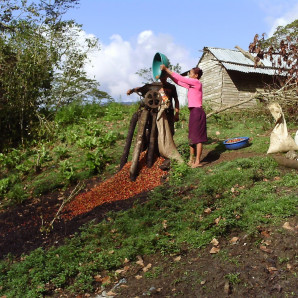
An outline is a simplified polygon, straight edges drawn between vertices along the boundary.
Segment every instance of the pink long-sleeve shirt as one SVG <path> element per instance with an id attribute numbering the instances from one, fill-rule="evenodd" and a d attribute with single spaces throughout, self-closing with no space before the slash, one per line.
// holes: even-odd
<path id="1" fill-rule="evenodd" d="M 184 87 L 188 89 L 188 96 L 187 94 L 188 100 L 188 106 L 189 108 L 194 107 L 202 107 L 202 97 L 203 95 L 202 90 L 202 86 L 201 82 L 197 79 L 181 76 L 181 75 L 174 72 L 172 72 L 171 76 L 173 77 L 173 81 L 180 86 Z"/>

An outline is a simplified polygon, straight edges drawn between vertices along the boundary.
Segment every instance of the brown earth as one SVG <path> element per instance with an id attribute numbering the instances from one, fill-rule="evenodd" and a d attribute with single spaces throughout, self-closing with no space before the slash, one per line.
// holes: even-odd
<path id="1" fill-rule="evenodd" d="M 159 255 L 147 256 L 135 262 L 125 264 L 119 271 L 118 279 L 107 286 L 105 292 L 112 296 L 117 293 L 117 297 L 141 297 L 145 296 L 160 297 L 297 297 L 297 248 L 297 219 L 292 218 L 289 223 L 290 230 L 283 228 L 259 229 L 260 234 L 253 239 L 244 234 L 235 233 L 228 238 L 217 239 L 219 252 L 213 254 L 209 253 L 213 247 L 213 243 L 203 250 L 193 250 L 185 248 L 181 255 L 163 256 Z M 104 292 L 99 287 L 99 293 Z"/>
<path id="2" fill-rule="evenodd" d="M 169 256 L 154 255 L 142 257 L 143 265 L 132 262 L 125 264 L 117 280 L 111 281 L 105 289 L 98 287 L 97 295 L 109 294 L 113 296 L 116 292 L 118 297 L 140 297 L 146 295 L 156 297 L 292 297 L 298 297 L 297 284 L 297 228 L 297 217 L 291 219 L 289 225 L 290 229 L 279 227 L 265 230 L 260 226 L 260 233 L 254 238 L 249 238 L 243 234 L 230 235 L 230 239 L 218 239 L 219 253 L 210 254 L 211 245 L 203 250 L 192 250 L 186 247 L 181 255 Z M 56 220 L 50 233 L 42 233 L 40 228 L 50 222 L 57 212 L 61 204 L 61 193 L 57 191 L 24 204 L 0 213 L 0 259 L 9 253 L 18 257 L 23 253 L 27 254 L 39 247 L 46 248 L 63 244 L 64 240 L 78 231 L 80 226 L 92 220 L 99 222 L 106 217 L 107 212 L 125 210 L 132 207 L 135 201 L 144 202 L 148 199 L 146 191 L 126 200 L 105 203 L 84 214 L 79 215 L 68 221 L 62 219 Z M 240 158 L 258 156 L 254 153 L 246 153 L 238 151 L 218 153 L 212 152 L 206 152 L 202 159 L 205 166 Z M 101 182 L 100 178 L 94 178 L 87 181 L 84 191 L 88 191 Z M 71 297 L 71 295 L 59 291 L 54 297 Z M 234 245 L 230 241 L 234 236 L 239 238 Z M 71 193 L 71 187 L 66 193 Z M 119 284 L 121 277 L 123 283 Z M 285 172 L 288 168 L 282 168 Z"/>

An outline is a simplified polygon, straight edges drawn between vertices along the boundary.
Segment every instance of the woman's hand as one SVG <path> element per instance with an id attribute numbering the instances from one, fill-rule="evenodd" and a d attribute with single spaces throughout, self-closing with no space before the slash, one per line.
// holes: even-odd
<path id="1" fill-rule="evenodd" d="M 161 66 L 160 64 L 160 69 L 163 71 L 167 69 L 167 68 L 163 63 Z"/>

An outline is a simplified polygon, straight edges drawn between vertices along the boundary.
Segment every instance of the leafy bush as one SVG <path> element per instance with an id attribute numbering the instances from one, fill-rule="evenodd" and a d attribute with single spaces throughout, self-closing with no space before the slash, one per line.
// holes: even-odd
<path id="1" fill-rule="evenodd" d="M 105 114 L 104 113 L 103 107 L 98 104 L 93 103 L 91 104 L 84 104 L 80 102 L 75 102 L 63 107 L 56 113 L 55 118 L 55 122 L 59 123 L 61 125 L 67 125 L 71 124 L 78 123 L 83 119 L 96 118 L 101 117 Z"/>
<path id="2" fill-rule="evenodd" d="M 0 182 L 0 195 L 2 195 L 6 194 L 7 190 L 8 191 L 10 184 L 10 178 L 3 178 L 5 179 L 1 179 Z"/>
<path id="3" fill-rule="evenodd" d="M 112 159 L 109 157 L 108 157 L 102 148 L 98 148 L 95 152 L 91 153 L 92 152 L 88 152 L 86 156 L 86 164 L 88 167 L 91 173 L 96 174 L 96 173 L 100 173 L 105 167 L 107 162 L 108 162 Z"/>
<path id="4" fill-rule="evenodd" d="M 68 181 L 72 181 L 74 179 L 75 173 L 75 168 L 73 164 L 68 160 L 63 160 L 65 161 L 61 161 L 59 165 L 60 167 L 60 172 L 62 176 L 63 177 Z"/>
<path id="5" fill-rule="evenodd" d="M 7 197 L 11 202 L 19 204 L 21 203 L 28 198 L 29 195 L 28 194 L 25 190 L 24 187 L 24 185 L 20 183 L 16 184 L 15 183 L 7 194 Z"/>
<path id="6" fill-rule="evenodd" d="M 64 159 L 69 157 L 70 156 L 69 151 L 65 146 L 58 146 L 53 149 L 53 150 L 57 155 L 58 159 Z"/>

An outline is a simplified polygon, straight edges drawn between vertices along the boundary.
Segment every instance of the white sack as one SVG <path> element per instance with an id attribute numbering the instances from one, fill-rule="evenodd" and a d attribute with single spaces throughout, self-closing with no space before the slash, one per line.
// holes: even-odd
<path id="1" fill-rule="evenodd" d="M 274 128 L 270 136 L 270 145 L 267 154 L 270 153 L 287 152 L 291 150 L 298 150 L 298 145 L 296 144 L 294 140 L 288 133 L 286 122 L 284 116 L 284 115 L 280 106 L 278 103 L 271 103 L 268 107 L 272 115 L 276 121 Z"/>

